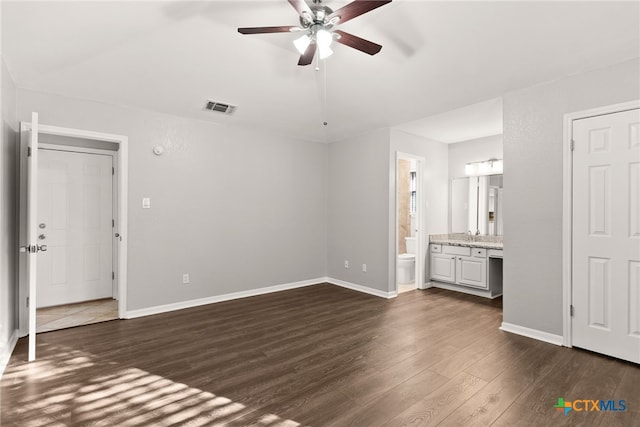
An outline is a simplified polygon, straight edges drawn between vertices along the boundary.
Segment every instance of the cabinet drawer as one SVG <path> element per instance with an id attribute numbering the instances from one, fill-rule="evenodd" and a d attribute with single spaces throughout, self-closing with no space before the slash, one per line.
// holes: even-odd
<path id="1" fill-rule="evenodd" d="M 482 248 L 472 248 L 472 254 L 475 258 L 476 257 L 486 258 L 487 253 L 486 249 Z"/>
<path id="2" fill-rule="evenodd" d="M 438 244 L 431 244 L 431 252 L 434 253 L 441 253 L 442 251 L 442 245 Z"/>
<path id="3" fill-rule="evenodd" d="M 470 256 L 471 254 L 471 248 L 469 247 L 453 246 L 443 246 L 442 249 L 444 253 L 448 254 L 466 256 Z"/>

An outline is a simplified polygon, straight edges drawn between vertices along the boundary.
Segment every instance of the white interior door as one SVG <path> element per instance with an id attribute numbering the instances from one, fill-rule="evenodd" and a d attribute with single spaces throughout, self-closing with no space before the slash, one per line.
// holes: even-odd
<path id="1" fill-rule="evenodd" d="M 46 246 L 38 245 L 37 236 L 38 164 L 38 113 L 32 113 L 31 127 L 27 143 L 27 155 L 26 172 L 27 186 L 26 209 L 26 241 L 24 245 L 20 247 L 20 251 L 26 256 L 26 279 L 28 290 L 28 334 L 29 338 L 28 351 L 28 361 L 35 361 L 36 353 L 36 308 L 37 300 L 36 295 L 37 263 L 38 253 L 42 250 L 46 251 Z"/>
<path id="2" fill-rule="evenodd" d="M 112 156 L 106 155 L 44 149 L 40 149 L 39 158 L 38 234 L 39 242 L 47 244 L 48 251 L 39 258 L 37 278 L 38 307 L 46 307 L 104 298 L 113 297 L 112 273 L 113 269 L 112 224 L 113 213 Z"/>
<path id="3" fill-rule="evenodd" d="M 573 137 L 575 146 L 573 154 L 572 304 L 574 309 L 572 320 L 572 345 L 635 362 L 640 364 L 640 109 L 576 120 L 573 123 Z"/>

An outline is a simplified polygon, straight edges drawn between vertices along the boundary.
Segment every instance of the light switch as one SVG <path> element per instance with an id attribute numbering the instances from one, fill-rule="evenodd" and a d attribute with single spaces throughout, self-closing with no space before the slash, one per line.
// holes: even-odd
<path id="1" fill-rule="evenodd" d="M 150 198 L 146 197 L 142 199 L 142 205 L 143 209 L 150 209 L 151 205 L 150 200 Z"/>

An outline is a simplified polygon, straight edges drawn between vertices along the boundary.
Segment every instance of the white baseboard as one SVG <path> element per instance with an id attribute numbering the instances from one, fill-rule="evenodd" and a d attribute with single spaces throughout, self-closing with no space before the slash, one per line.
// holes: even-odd
<path id="1" fill-rule="evenodd" d="M 397 297 L 397 291 L 387 292 L 348 282 L 328 277 L 325 278 L 325 282 L 353 290 L 384 298 L 387 299 Z"/>
<path id="2" fill-rule="evenodd" d="M 504 322 L 503 321 L 499 329 L 501 330 L 531 338 L 549 343 L 560 346 L 564 345 L 563 344 L 563 337 L 560 335 L 553 334 L 513 324 Z"/>
<path id="3" fill-rule="evenodd" d="M 18 331 L 16 328 L 13 332 L 8 342 L 6 347 L 0 350 L 0 378 L 1 378 L 7 365 L 10 358 L 17 342 L 18 338 Z"/>
<path id="4" fill-rule="evenodd" d="M 425 289 L 428 289 L 432 287 L 433 287 L 433 283 L 431 281 L 427 281 L 420 287 L 418 288 L 423 290 Z"/>
<path id="5" fill-rule="evenodd" d="M 129 311 L 126 312 L 124 318 L 129 319 L 157 314 L 189 308 L 220 302 L 255 296 L 303 287 L 324 283 L 328 283 L 372 295 L 388 299 L 393 298 L 397 296 L 397 292 L 386 292 L 340 280 L 327 277 L 320 278 L 267 287 L 231 293 L 198 299 L 179 302 Z"/>
<path id="6" fill-rule="evenodd" d="M 220 302 L 260 295 L 287 290 L 318 284 L 326 282 L 327 278 L 314 279 L 273 286 L 225 294 L 174 303 L 135 310 L 127 311 L 124 318 L 129 319 L 168 312 Z"/>
<path id="7" fill-rule="evenodd" d="M 431 287 L 454 291 L 487 298 L 494 299 L 502 295 L 503 294 L 494 295 L 492 296 L 489 290 L 476 289 L 471 287 L 457 285 L 440 282 L 431 282 Z"/>

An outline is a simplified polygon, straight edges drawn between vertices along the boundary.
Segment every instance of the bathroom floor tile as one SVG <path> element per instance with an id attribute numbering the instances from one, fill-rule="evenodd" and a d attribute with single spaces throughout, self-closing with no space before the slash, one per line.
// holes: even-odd
<path id="1" fill-rule="evenodd" d="M 407 284 L 398 284 L 398 294 L 411 291 L 416 290 L 416 286 L 415 283 L 409 283 Z"/>
<path id="2" fill-rule="evenodd" d="M 112 320 L 118 319 L 118 301 L 110 298 L 78 303 L 37 309 L 36 316 L 36 333 L 44 332 Z"/>

